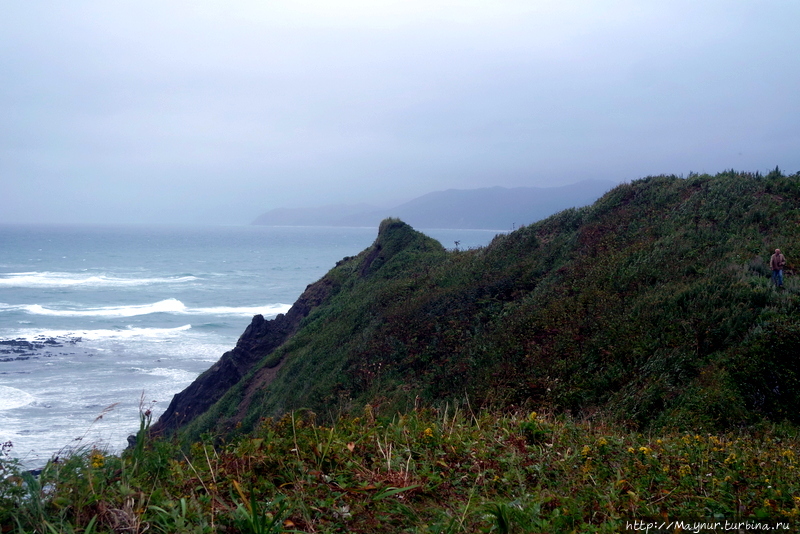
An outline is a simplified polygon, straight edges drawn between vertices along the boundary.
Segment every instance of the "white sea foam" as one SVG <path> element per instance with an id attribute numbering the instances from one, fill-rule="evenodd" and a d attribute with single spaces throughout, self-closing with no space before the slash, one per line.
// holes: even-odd
<path id="1" fill-rule="evenodd" d="M 4 386 L 0 385 L 0 410 L 8 410 L 25 406 L 35 401 L 36 400 L 34 396 L 22 390 L 8 386 Z"/>
<path id="2" fill-rule="evenodd" d="M 259 314 L 266 316 L 274 316 L 281 313 L 286 313 L 291 307 L 291 305 L 285 304 L 272 304 L 274 305 L 242 307 L 221 307 L 199 308 L 187 311 L 190 314 L 227 315 L 238 316 L 245 316 L 250 317 Z"/>
<path id="3" fill-rule="evenodd" d="M 37 304 L 15 305 L 0 303 L 0 312 L 7 311 L 21 311 L 33 315 L 38 315 L 62 317 L 132 317 L 160 313 L 166 313 L 176 315 L 222 315 L 248 317 L 258 314 L 273 316 L 287 311 L 292 306 L 285 304 L 275 304 L 259 306 L 189 308 L 179 300 L 172 298 L 149 304 L 87 308 L 63 308 L 47 307 Z"/>
<path id="4" fill-rule="evenodd" d="M 198 278 L 190 275 L 184 276 L 151 278 L 117 277 L 104 274 L 51 272 L 40 272 L 5 273 L 0 276 L 0 287 L 52 288 L 67 287 L 128 287 L 169 283 L 181 283 L 194 281 Z"/>
<path id="5" fill-rule="evenodd" d="M 145 338 L 160 338 L 174 336 L 191 329 L 191 325 L 187 324 L 179 327 L 171 328 L 139 328 L 131 327 L 124 329 L 62 330 L 28 330 L 16 332 L 10 339 L 16 339 L 32 342 L 53 339 L 59 342 L 79 339 L 84 340 Z"/>
<path id="6" fill-rule="evenodd" d="M 38 304 L 22 306 L 22 309 L 28 313 L 36 315 L 47 315 L 65 317 L 88 317 L 92 316 L 113 317 L 131 317 L 156 313 L 169 313 L 180 314 L 186 312 L 186 307 L 181 301 L 172 298 L 156 302 L 151 304 L 120 306 L 112 306 L 92 308 L 76 309 L 62 309 L 46 308 Z"/>
<path id="7" fill-rule="evenodd" d="M 187 324 L 179 327 L 171 328 L 137 328 L 131 327 L 120 330 L 90 330 L 79 333 L 79 337 L 83 339 L 94 340 L 113 338 L 119 339 L 120 338 L 126 339 L 133 338 L 161 338 L 175 336 L 191 329 L 191 325 Z"/>
<path id="8" fill-rule="evenodd" d="M 168 378 L 175 382 L 191 382 L 198 374 L 181 369 L 165 368 L 158 367 L 160 368 L 144 369 L 138 369 L 146 374 Z"/>

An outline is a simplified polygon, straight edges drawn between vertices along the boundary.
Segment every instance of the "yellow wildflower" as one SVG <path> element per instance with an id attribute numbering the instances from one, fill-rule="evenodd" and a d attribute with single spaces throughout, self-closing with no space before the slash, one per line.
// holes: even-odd
<path id="1" fill-rule="evenodd" d="M 424 430 L 424 434 L 426 438 L 430 438 L 433 437 L 433 432 L 432 428 L 429 427 Z"/>
<path id="2" fill-rule="evenodd" d="M 537 418 L 538 413 L 534 411 L 529 414 L 528 418 L 530 422 L 535 422 Z"/>
<path id="3" fill-rule="evenodd" d="M 691 468 L 689 465 L 685 464 L 679 467 L 678 474 L 682 477 L 691 474 Z"/>
<path id="4" fill-rule="evenodd" d="M 628 452 L 632 454 L 636 452 L 636 451 L 633 447 L 629 447 L 628 450 Z"/>
<path id="5" fill-rule="evenodd" d="M 645 446 L 643 446 L 639 448 L 639 452 L 640 452 L 646 455 L 650 453 L 651 451 L 651 449 Z"/>
<path id="6" fill-rule="evenodd" d="M 582 448 L 581 455 L 585 457 L 589 455 L 591 451 L 591 449 L 589 445 L 586 445 Z"/>
<path id="7" fill-rule="evenodd" d="M 104 455 L 99 451 L 95 449 L 90 455 L 91 466 L 96 469 L 101 468 L 104 464 Z"/>

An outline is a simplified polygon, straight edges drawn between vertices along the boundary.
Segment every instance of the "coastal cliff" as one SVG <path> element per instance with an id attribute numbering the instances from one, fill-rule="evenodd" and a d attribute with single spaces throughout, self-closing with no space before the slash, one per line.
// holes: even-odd
<path id="1" fill-rule="evenodd" d="M 313 308 L 321 304 L 331 292 L 332 286 L 329 280 L 323 279 L 308 286 L 286 314 L 280 314 L 268 321 L 261 315 L 256 315 L 240 337 L 234 349 L 225 353 L 213 366 L 203 373 L 184 390 L 173 397 L 167 409 L 151 428 L 151 432 L 156 435 L 172 433 L 182 425 L 191 421 L 204 412 L 238 382 L 261 360 L 266 357 L 296 332 L 302 319 L 308 315 Z"/>
<path id="2" fill-rule="evenodd" d="M 275 351 L 290 339 L 297 332 L 305 318 L 341 288 L 343 280 L 332 272 L 314 283 L 310 284 L 286 314 L 280 314 L 268 321 L 261 315 L 256 315 L 240 337 L 234 349 L 223 354 L 221 358 L 184 390 L 174 396 L 166 410 L 151 428 L 153 435 L 167 435 L 190 423 L 203 414 L 251 372 L 260 367 L 265 368 L 253 378 L 256 385 L 250 385 L 249 390 L 266 387 L 275 377 L 283 362 L 283 355 L 275 356 Z M 363 278 L 402 251 L 415 248 L 421 251 L 434 251 L 443 254 L 445 249 L 437 242 L 413 230 L 407 225 L 397 220 L 387 219 L 380 225 L 376 241 L 356 259 L 348 257 L 338 262 L 337 267 L 358 262 L 358 278 Z"/>
<path id="3" fill-rule="evenodd" d="M 298 409 L 310 409 L 325 421 L 369 406 L 374 413 L 401 413 L 422 404 L 433 405 L 468 400 L 471 404 L 509 410 L 537 408 L 589 417 L 597 415 L 634 427 L 731 428 L 766 420 L 800 422 L 800 365 L 794 355 L 800 351 L 800 290 L 792 277 L 800 235 L 800 175 L 786 176 L 777 171 L 766 175 L 727 172 L 716 176 L 652 177 L 616 187 L 590 207 L 568 210 L 495 239 L 488 247 L 452 252 L 399 220 L 385 219 L 372 246 L 353 257 L 343 259 L 305 292 L 289 312 L 268 322 L 257 316 L 231 351 L 176 398 L 154 428 L 161 433 L 181 429 L 189 439 L 205 432 L 249 431 L 265 420 Z M 790 258 L 785 289 L 778 290 L 769 283 L 768 255 L 779 246 Z"/>

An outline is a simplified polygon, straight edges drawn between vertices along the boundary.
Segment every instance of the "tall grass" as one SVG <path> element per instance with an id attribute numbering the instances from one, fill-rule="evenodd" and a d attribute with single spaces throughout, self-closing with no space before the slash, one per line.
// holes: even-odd
<path id="1" fill-rule="evenodd" d="M 797 475 L 800 438 L 794 428 L 767 425 L 751 433 L 627 432 L 607 424 L 542 414 L 473 413 L 468 405 L 447 405 L 439 410 L 418 410 L 388 418 L 377 417 L 369 407 L 361 417 L 340 418 L 331 426 L 317 425 L 313 413 L 291 413 L 276 421 L 264 419 L 251 434 L 227 441 L 215 439 L 197 442 L 185 453 L 171 443 L 155 441 L 117 457 L 86 450 L 48 465 L 38 477 L 18 474 L 11 465 L 0 485 L 3 497 L 2 532 L 359 532 L 620 532 L 627 522 L 649 518 L 692 520 L 782 521 L 794 528 L 800 526 L 800 479 Z M 166 467 L 154 470 L 141 470 L 142 465 Z"/>

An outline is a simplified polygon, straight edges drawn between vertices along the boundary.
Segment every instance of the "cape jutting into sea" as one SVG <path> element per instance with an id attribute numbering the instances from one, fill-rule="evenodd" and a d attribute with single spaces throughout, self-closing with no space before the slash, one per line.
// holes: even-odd
<path id="1" fill-rule="evenodd" d="M 173 397 L 233 346 L 255 313 L 268 318 L 288 310 L 307 285 L 319 279 L 343 257 L 357 254 L 374 242 L 378 228 L 227 226 L 223 227 L 155 226 L 7 226 L 0 226 L 0 443 L 12 442 L 11 454 L 28 466 L 37 466 L 71 448 L 99 447 L 116 453 L 126 445 L 126 437 L 138 429 L 140 405 L 151 406 L 156 419 Z M 478 230 L 422 230 L 451 249 L 457 240 L 461 249 L 486 245 L 497 232 Z"/>

